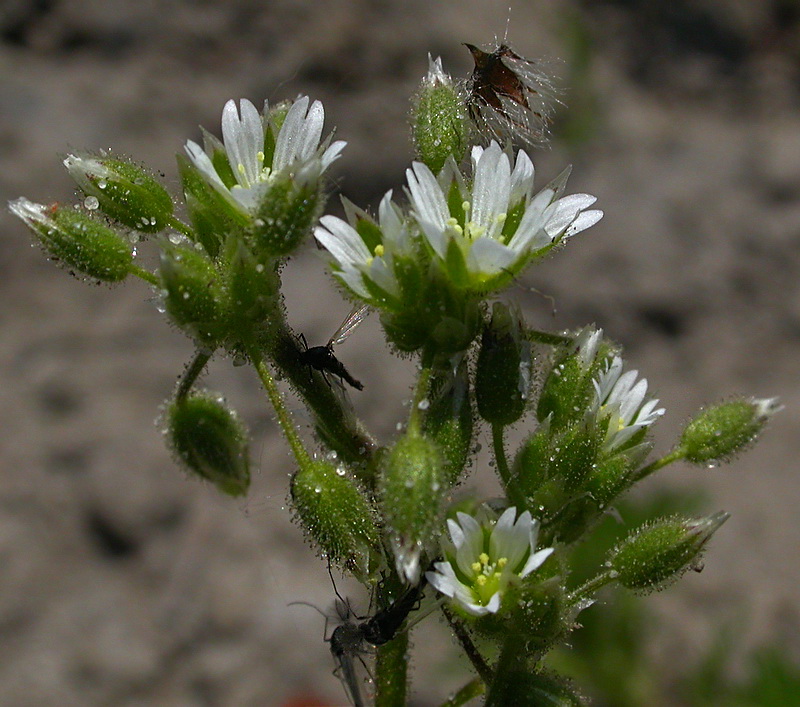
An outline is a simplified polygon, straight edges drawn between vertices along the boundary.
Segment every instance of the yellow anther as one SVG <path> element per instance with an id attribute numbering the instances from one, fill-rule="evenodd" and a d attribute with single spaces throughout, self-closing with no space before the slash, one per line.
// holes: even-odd
<path id="1" fill-rule="evenodd" d="M 508 558 L 503 557 L 499 559 L 498 560 L 496 564 L 499 569 L 500 569 L 504 568 L 507 564 L 508 562 Z"/>
<path id="2" fill-rule="evenodd" d="M 479 555 L 478 558 L 480 561 L 482 565 L 487 565 L 490 559 L 488 555 L 484 552 Z"/>
<path id="3" fill-rule="evenodd" d="M 374 255 L 377 257 L 382 257 L 384 254 L 384 247 L 382 244 L 378 244 L 374 249 Z"/>
<path id="4" fill-rule="evenodd" d="M 499 224 L 500 224 L 504 223 L 507 217 L 507 213 L 500 213 L 495 217 L 495 221 Z"/>
<path id="5" fill-rule="evenodd" d="M 469 213 L 470 209 L 471 209 L 471 205 L 470 201 L 465 200 L 462 204 L 461 206 L 465 213 Z"/>
<path id="6" fill-rule="evenodd" d="M 471 566 L 472 570 L 477 573 L 478 572 L 482 569 L 482 564 L 479 562 L 473 562 Z"/>
<path id="7" fill-rule="evenodd" d="M 238 163 L 237 168 L 237 172 L 238 170 L 239 174 L 244 175 L 245 173 L 245 168 L 243 164 L 242 163 Z"/>
<path id="8" fill-rule="evenodd" d="M 487 582 L 487 578 L 483 575 L 479 575 L 476 579 L 476 583 L 480 586 L 484 586 Z"/>
<path id="9" fill-rule="evenodd" d="M 258 153 L 257 151 L 257 160 L 261 163 L 263 163 L 265 159 L 265 155 L 263 151 L 259 151 Z"/>

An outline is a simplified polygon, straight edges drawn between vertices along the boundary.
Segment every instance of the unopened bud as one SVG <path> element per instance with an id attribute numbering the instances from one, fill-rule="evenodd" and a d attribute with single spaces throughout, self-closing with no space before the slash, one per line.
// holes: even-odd
<path id="1" fill-rule="evenodd" d="M 365 498 L 343 468 L 339 468 L 325 461 L 313 460 L 304 465 L 294 476 L 291 483 L 291 493 L 299 521 L 313 540 L 332 562 L 341 563 L 349 570 L 362 575 L 367 573 L 371 553 L 379 547 L 380 543 L 372 512 Z"/>
<path id="2" fill-rule="evenodd" d="M 425 549 L 436 537 L 441 523 L 444 497 L 449 488 L 446 470 L 441 454 L 436 444 L 418 433 L 411 431 L 399 439 L 383 460 L 380 490 L 382 505 L 395 555 L 398 572 L 409 584 L 416 584 L 420 575 L 420 558 Z"/>
<path id="3" fill-rule="evenodd" d="M 203 346 L 217 346 L 225 331 L 225 321 L 223 305 L 224 296 L 217 272 L 212 262 L 198 250 L 192 246 L 177 246 L 167 245 L 161 255 L 160 271 L 165 290 L 164 299 L 167 313 L 175 323 L 196 339 Z"/>
<path id="4" fill-rule="evenodd" d="M 719 512 L 705 518 L 685 519 L 678 517 L 665 518 L 643 526 L 633 532 L 613 550 L 607 565 L 614 572 L 619 583 L 627 588 L 644 593 L 662 588 L 674 581 L 699 561 L 705 546 L 717 530 L 731 515 L 726 512 Z"/>
<path id="5" fill-rule="evenodd" d="M 129 161 L 113 157 L 68 155 L 63 162 L 71 176 L 86 195 L 97 199 L 99 208 L 110 217 L 136 230 L 151 233 L 162 231 L 168 226 L 173 214 L 173 203 L 169 194 L 155 178 L 141 167 Z"/>
<path id="6" fill-rule="evenodd" d="M 491 321 L 484 329 L 477 365 L 475 386 L 478 411 L 482 418 L 493 424 L 508 425 L 517 421 L 524 411 L 528 396 L 531 379 L 531 352 L 530 343 L 522 337 L 522 323 L 518 313 L 509 309 L 505 304 L 498 302 L 494 304 Z"/>
<path id="7" fill-rule="evenodd" d="M 131 246 L 127 240 L 104 224 L 81 211 L 67 207 L 39 205 L 22 197 L 10 203 L 9 207 L 12 213 L 22 219 L 33 232 L 49 255 L 84 274 L 101 281 L 114 282 L 122 280 L 128 275 L 133 259 Z"/>
<path id="8" fill-rule="evenodd" d="M 236 497 L 245 495 L 249 487 L 250 477 L 247 438 L 246 431 L 233 412 L 227 408 L 221 399 L 210 395 L 197 394 L 174 401 L 167 411 L 167 435 L 171 446 L 188 471 L 212 483 L 223 493 Z"/>
<path id="9" fill-rule="evenodd" d="M 751 444 L 761 432 L 768 419 L 782 408 L 775 397 L 771 399 L 738 399 L 716 405 L 700 412 L 698 416 L 687 425 L 681 437 L 679 447 L 687 461 L 699 464 L 715 463 L 726 460 Z"/>
<path id="10" fill-rule="evenodd" d="M 429 69 L 414 100 L 412 111 L 412 135 L 418 158 L 436 174 L 441 170 L 448 158 L 452 156 L 457 164 L 464 156 L 467 144 L 468 119 L 464 101 L 449 75 L 443 71 L 441 57 L 433 61 L 429 55 Z"/>

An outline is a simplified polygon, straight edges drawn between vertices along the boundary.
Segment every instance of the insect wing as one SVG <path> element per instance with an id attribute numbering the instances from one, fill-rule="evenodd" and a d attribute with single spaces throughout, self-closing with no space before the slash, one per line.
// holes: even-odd
<path id="1" fill-rule="evenodd" d="M 361 305 L 353 308 L 337 330 L 330 339 L 328 346 L 336 346 L 344 342 L 350 335 L 364 320 L 369 313 L 370 309 L 368 305 Z"/>

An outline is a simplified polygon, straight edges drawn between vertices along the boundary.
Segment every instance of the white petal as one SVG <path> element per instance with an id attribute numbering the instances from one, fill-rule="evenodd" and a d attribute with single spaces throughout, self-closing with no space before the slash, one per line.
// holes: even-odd
<path id="1" fill-rule="evenodd" d="M 303 96 L 295 101 L 288 111 L 277 136 L 272 166 L 274 171 L 280 171 L 290 166 L 300 156 L 300 151 L 308 141 L 308 128 L 306 122 L 306 115 L 310 98 Z M 319 135 L 323 126 L 319 124 Z"/>
<path id="2" fill-rule="evenodd" d="M 340 140 L 333 143 L 326 149 L 320 158 L 321 168 L 321 172 L 325 171 L 341 154 L 342 151 L 347 144 L 346 141 L 342 141 Z"/>
<path id="3" fill-rule="evenodd" d="M 528 559 L 525 565 L 519 575 L 520 577 L 524 577 L 540 567 L 543 563 L 553 552 L 555 548 L 546 548 L 532 554 Z"/>
<path id="4" fill-rule="evenodd" d="M 333 274 L 338 278 L 356 294 L 366 300 L 371 299 L 371 296 L 364 283 L 361 272 L 356 268 L 351 265 L 350 266 L 344 265 L 342 270 Z"/>
<path id="5" fill-rule="evenodd" d="M 535 171 L 534 166 L 530 158 L 524 150 L 519 150 L 517 156 L 514 169 L 511 175 L 511 190 L 510 203 L 513 204 L 523 198 L 527 198 L 533 187 Z"/>
<path id="6" fill-rule="evenodd" d="M 580 213 L 575 219 L 565 232 L 563 238 L 569 238 L 592 226 L 601 220 L 604 214 L 603 210 L 588 210 Z"/>
<path id="7" fill-rule="evenodd" d="M 328 215 L 320 219 L 321 226 L 315 227 L 315 236 L 332 255 L 341 263 L 364 263 L 372 256 L 358 233 L 348 224 L 337 217 Z"/>
<path id="8" fill-rule="evenodd" d="M 516 523 L 512 522 L 516 509 L 507 509 L 493 530 L 490 539 L 490 556 L 495 561 L 500 558 L 507 558 L 509 571 L 515 570 L 525 556 L 531 549 L 529 545 L 530 531 L 532 521 L 530 513 L 526 511 L 522 514 Z M 510 516 L 509 511 L 513 511 Z"/>
<path id="9" fill-rule="evenodd" d="M 519 254 L 509 247 L 495 240 L 483 237 L 473 242 L 470 248 L 467 261 L 469 272 L 494 275 L 508 269 L 517 259 Z"/>
<path id="10" fill-rule="evenodd" d="M 510 194 L 511 184 L 510 164 L 507 155 L 503 153 L 497 143 L 492 142 L 489 148 L 484 151 L 478 162 L 473 185 L 473 191 L 472 210 L 468 219 L 486 229 L 484 237 L 494 238 L 496 233 L 501 229 L 501 224 L 496 217 L 507 212 Z"/>
<path id="11" fill-rule="evenodd" d="M 222 132 L 225 148 L 232 171 L 239 184 L 246 187 L 255 183 L 259 177 L 262 165 L 258 158 L 258 154 L 263 151 L 263 127 L 260 115 L 254 105 L 246 99 L 241 99 L 240 104 L 241 119 L 237 111 L 235 101 L 229 100 L 225 105 L 222 116 Z"/>
<path id="12" fill-rule="evenodd" d="M 445 197 L 440 186 L 427 166 L 421 163 L 414 162 L 411 169 L 405 170 L 415 212 L 419 220 L 428 222 L 441 231 L 446 228 L 447 220 L 450 216 Z"/>
<path id="13" fill-rule="evenodd" d="M 465 539 L 465 535 L 459 524 L 455 521 L 451 519 L 447 519 L 447 525 L 453 544 L 456 549 L 460 548 L 464 543 Z"/>
<path id="14" fill-rule="evenodd" d="M 576 194 L 561 198 L 554 204 L 554 208 L 547 221 L 546 228 L 549 235 L 555 237 L 563 233 L 568 226 L 575 220 L 578 214 L 596 201 L 596 197 L 586 194 Z"/>

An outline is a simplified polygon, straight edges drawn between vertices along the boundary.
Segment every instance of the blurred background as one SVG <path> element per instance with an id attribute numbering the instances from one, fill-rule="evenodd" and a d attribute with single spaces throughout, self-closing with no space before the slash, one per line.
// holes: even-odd
<path id="1" fill-rule="evenodd" d="M 775 418 L 758 446 L 725 469 L 674 467 L 642 485 L 622 516 L 632 523 L 648 507 L 730 511 L 733 517 L 712 542 L 705 569 L 647 601 L 608 599 L 608 622 L 598 626 L 585 611 L 587 627 L 557 659 L 597 705 L 797 704 L 800 611 L 798 435 L 800 318 L 800 8 L 799 0 L 514 0 L 509 13 L 507 0 L 271 0 L 4 0 L 0 5 L 0 197 L 69 202 L 76 196 L 60 160 L 68 150 L 113 148 L 151 166 L 177 188 L 174 154 L 204 126 L 218 135 L 222 105 L 230 97 L 274 101 L 306 93 L 325 102 L 327 126 L 350 144 L 333 171 L 337 187 L 360 206 L 375 207 L 385 190 L 400 187 L 411 153 L 407 130 L 409 101 L 433 53 L 455 77 L 467 77 L 472 63 L 462 41 L 486 46 L 504 37 L 525 57 L 547 57 L 565 91 L 551 147 L 533 154 L 540 187 L 571 162 L 570 192 L 590 191 L 607 214 L 602 222 L 527 275 L 516 292 L 531 323 L 552 330 L 595 322 L 625 347 L 629 368 L 638 368 L 668 410 L 655 435 L 662 452 L 697 406 L 736 394 L 781 397 L 787 409 Z M 22 226 L 3 209 L 0 219 L 0 553 L 0 705 L 159 705 L 179 707 L 344 704 L 317 611 L 288 603 L 306 600 L 326 610 L 334 596 L 325 565 L 310 552 L 285 506 L 291 462 L 252 370 L 214 361 L 205 384 L 224 393 L 252 429 L 255 482 L 246 502 L 229 501 L 178 471 L 162 442 L 158 413 L 192 351 L 191 343 L 158 315 L 152 292 L 137 281 L 111 289 L 85 286 L 47 262 Z M 390 440 L 409 394 L 410 364 L 384 352 L 376 317 L 336 352 L 366 387 L 353 395 L 357 409 L 384 441 Z M 350 308 L 337 293 L 311 245 L 284 272 L 290 322 L 314 344 L 325 343 Z M 444 629 L 431 619 L 412 640 L 425 650 L 415 662 L 414 705 L 436 705 L 468 675 Z M 497 489 L 486 464 L 474 469 L 471 483 L 487 495 Z M 369 598 L 343 581 L 338 586 L 365 610 Z"/>

